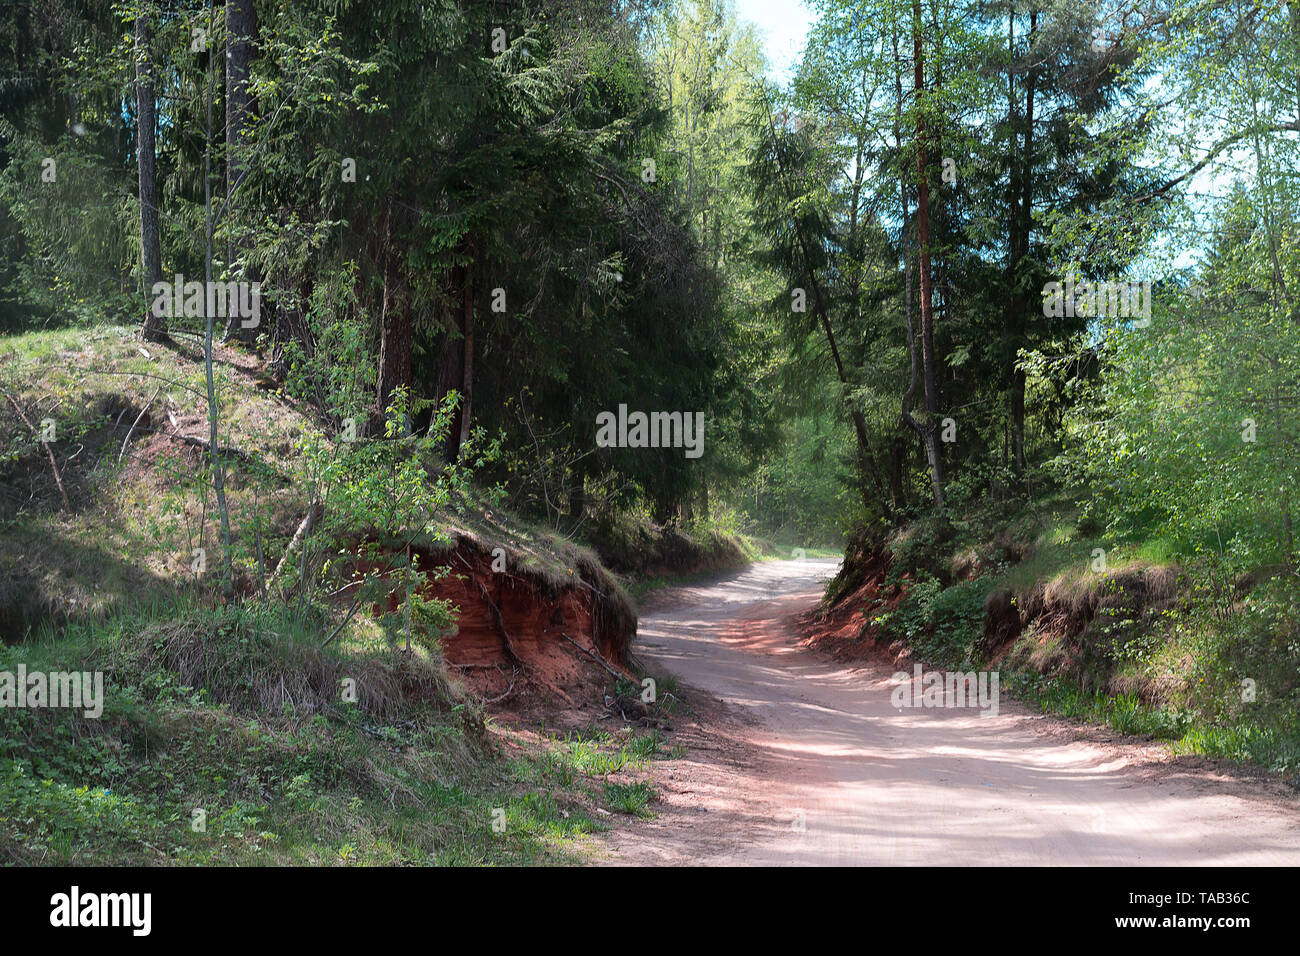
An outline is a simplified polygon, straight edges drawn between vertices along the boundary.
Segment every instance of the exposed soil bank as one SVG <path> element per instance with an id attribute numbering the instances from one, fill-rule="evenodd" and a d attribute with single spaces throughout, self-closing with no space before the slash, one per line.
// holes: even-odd
<path id="1" fill-rule="evenodd" d="M 900 641 L 887 646 L 878 643 L 880 628 L 874 619 L 881 613 L 895 609 L 905 595 L 905 586 L 887 581 L 891 558 L 888 553 L 859 536 L 848 541 L 843 561 L 827 586 L 824 600 L 799 615 L 799 628 L 805 645 L 824 653 L 836 660 L 848 662 L 872 660 L 888 661 L 900 666 L 910 662 L 910 649 Z"/>
<path id="2" fill-rule="evenodd" d="M 974 576 L 953 573 L 942 583 L 977 589 L 988 581 L 976 607 L 969 652 L 986 664 L 1012 670 L 1029 670 L 1052 677 L 1069 676 L 1078 679 L 1082 687 L 1112 693 L 1136 692 L 1147 703 L 1156 701 L 1160 690 L 1153 686 L 1117 686 L 1115 647 L 1127 635 L 1154 627 L 1155 618 L 1186 600 L 1188 583 L 1178 568 L 1166 566 L 1131 566 L 1106 572 L 1059 573 L 1017 591 Z M 844 562 L 828 586 L 825 600 L 799 618 L 806 644 L 843 661 L 874 660 L 910 667 L 915 649 L 881 622 L 902 604 L 913 584 L 912 575 L 892 573 L 894 557 L 887 547 L 861 536 L 851 541 Z M 944 661 L 920 661 L 936 666 Z"/>
<path id="3" fill-rule="evenodd" d="M 422 567 L 447 566 L 449 573 L 430 583 L 425 595 L 448 600 L 459 609 L 456 632 L 442 639 L 443 655 L 448 665 L 462 674 L 477 692 L 488 698 L 554 695 L 571 704 L 577 695 L 593 695 L 618 672 L 629 676 L 627 653 L 636 632 L 636 614 L 612 577 L 589 557 L 575 550 L 562 568 L 529 566 L 516 550 L 480 540 L 468 532 L 457 532 L 449 549 L 420 555 Z"/>

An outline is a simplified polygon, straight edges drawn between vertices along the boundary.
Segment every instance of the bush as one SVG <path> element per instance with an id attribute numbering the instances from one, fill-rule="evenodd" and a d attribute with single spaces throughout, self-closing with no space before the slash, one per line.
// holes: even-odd
<path id="1" fill-rule="evenodd" d="M 977 642 L 984 632 L 985 604 L 990 586 L 985 580 L 964 581 L 945 589 L 937 578 L 924 577 L 909 588 L 904 599 L 895 610 L 879 619 L 882 623 L 882 636 L 892 640 L 900 639 L 906 642 L 915 657 L 928 663 L 943 665 L 967 665 L 974 659 Z"/>

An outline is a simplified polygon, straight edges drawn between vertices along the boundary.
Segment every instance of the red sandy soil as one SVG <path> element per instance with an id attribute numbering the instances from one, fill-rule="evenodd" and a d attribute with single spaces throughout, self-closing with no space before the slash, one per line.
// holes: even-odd
<path id="1" fill-rule="evenodd" d="M 452 573 L 438 582 L 437 593 L 459 607 L 457 633 L 443 642 L 445 661 L 466 676 L 481 694 L 489 699 L 505 693 L 512 684 L 520 691 L 551 696 L 569 706 L 587 698 L 596 699 L 601 686 L 613 677 L 588 655 L 594 653 L 607 663 L 619 657 L 613 642 L 597 634 L 590 588 L 575 585 L 548 595 L 536 582 L 508 571 L 492 572 L 490 555 L 463 544 L 448 557 L 435 559 L 450 566 Z M 573 645 L 576 640 L 587 653 Z"/>
<path id="2" fill-rule="evenodd" d="M 884 583 L 888 568 L 888 557 L 879 556 L 867 562 L 864 569 L 864 580 L 858 588 L 829 608 L 817 604 L 798 616 L 800 643 L 836 661 L 848 663 L 873 661 L 891 664 L 896 667 L 910 666 L 910 658 L 901 644 L 885 648 L 876 643 L 881 628 L 873 622 L 875 618 L 896 608 L 906 594 L 904 587 Z"/>
<path id="3" fill-rule="evenodd" d="M 1171 758 L 1167 748 L 1029 713 L 1004 698 L 996 717 L 968 709 L 896 709 L 891 700 L 893 666 L 846 666 L 804 646 L 799 617 L 816 603 L 832 562 L 763 563 L 709 585 L 660 594 L 642 618 L 636 652 L 654 672 L 679 674 L 691 712 L 668 742 L 686 744 L 686 756 L 653 764 L 653 781 L 661 794 L 654 818 L 621 824 L 599 839 L 600 862 L 663 865 L 769 864 L 1008 865 L 1275 865 L 1300 863 L 1300 800 L 1292 789 L 1264 774 L 1199 759 Z"/>
<path id="4" fill-rule="evenodd" d="M 634 678 L 624 658 L 631 635 L 602 608 L 598 593 L 575 572 L 571 582 L 547 582 L 534 573 L 492 570 L 492 553 L 473 540 L 461 539 L 449 553 L 418 555 L 421 569 L 447 569 L 434 575 L 424 589 L 425 597 L 444 599 L 456 607 L 456 630 L 441 640 L 444 661 L 468 688 L 500 711 L 526 713 L 580 709 L 601 701 L 619 677 Z M 377 570 L 377 565 L 359 561 L 358 571 Z"/>

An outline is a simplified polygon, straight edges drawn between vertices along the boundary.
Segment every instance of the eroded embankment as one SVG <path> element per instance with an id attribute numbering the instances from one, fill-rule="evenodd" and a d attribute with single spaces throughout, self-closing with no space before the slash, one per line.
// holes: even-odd
<path id="1" fill-rule="evenodd" d="M 1133 675 L 1120 667 L 1120 651 L 1134 635 L 1156 629 L 1158 617 L 1187 601 L 1188 583 L 1177 567 L 1145 565 L 1094 573 L 1086 569 L 1062 571 L 1018 588 L 1003 585 L 996 576 L 953 575 L 951 580 L 929 581 L 927 591 L 910 572 L 897 572 L 894 556 L 884 544 L 860 537 L 850 541 L 843 566 L 828 588 L 825 601 L 799 619 L 806 644 L 841 660 L 883 660 L 895 666 L 910 666 L 913 661 L 936 667 L 974 660 L 1010 671 L 1030 671 L 1050 677 L 1072 677 L 1085 689 L 1113 694 L 1134 693 L 1147 702 L 1159 702 L 1167 689 L 1155 681 L 1133 682 Z"/>
<path id="2" fill-rule="evenodd" d="M 906 582 L 892 582 L 889 577 L 891 557 L 884 549 L 861 535 L 850 537 L 846 545 L 844 559 L 828 586 L 822 602 L 799 617 L 799 630 L 804 636 L 803 643 L 842 661 L 890 659 L 899 664 L 909 657 L 908 648 L 898 641 L 893 646 L 881 641 L 881 627 L 877 620 L 881 614 L 895 609 L 905 594 Z"/>
<path id="3" fill-rule="evenodd" d="M 442 638 L 443 658 L 484 698 L 519 701 L 556 696 L 570 704 L 577 698 L 590 699 L 617 674 L 629 676 L 627 653 L 636 632 L 636 613 L 616 582 L 592 557 L 578 550 L 549 556 L 560 559 L 538 564 L 525 551 L 485 541 L 467 531 L 456 530 L 449 548 L 421 553 L 421 566 L 446 568 L 448 572 L 427 584 L 425 596 L 447 600 L 457 608 L 456 631 Z"/>
<path id="4" fill-rule="evenodd" d="M 613 572 L 640 580 L 687 575 L 738 568 L 748 563 L 748 559 L 736 537 L 710 530 L 699 534 L 688 533 L 674 525 L 659 525 L 646 521 L 625 518 L 600 520 L 590 531 L 591 543 L 603 564 Z"/>

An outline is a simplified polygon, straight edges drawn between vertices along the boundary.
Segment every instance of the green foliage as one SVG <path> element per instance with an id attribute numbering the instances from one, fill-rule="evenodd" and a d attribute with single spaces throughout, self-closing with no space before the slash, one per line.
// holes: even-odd
<path id="1" fill-rule="evenodd" d="M 1287 775 L 1294 779 L 1300 772 L 1300 728 L 1293 718 L 1287 725 L 1260 725 L 1249 723 L 1189 728 L 1171 747 L 1176 754 L 1193 754 L 1229 760 L 1250 762 Z"/>
<path id="2" fill-rule="evenodd" d="M 626 784 L 607 783 L 605 785 L 605 799 L 612 808 L 626 814 L 637 816 L 647 815 L 647 809 L 650 802 L 658 797 L 658 793 L 651 785 L 645 782 Z"/>
<path id="3" fill-rule="evenodd" d="M 13 291 L 31 308 L 58 320 L 81 324 L 130 316 L 134 305 L 140 301 L 136 282 L 130 277 L 139 252 L 132 240 L 131 227 L 138 214 L 120 170 L 105 169 L 90 147 L 73 135 L 56 144 L 43 143 L 0 118 L 0 139 L 10 156 L 0 171 L 0 205 L 21 235 L 26 254 L 13 260 Z M 42 179 L 47 171 L 56 178 L 51 182 Z"/>
<path id="4" fill-rule="evenodd" d="M 906 596 L 897 608 L 877 617 L 883 640 L 903 639 L 918 659 L 935 666 L 965 667 L 976 659 L 976 645 L 983 632 L 985 617 L 984 607 L 989 588 L 987 580 L 962 581 L 946 589 L 937 578 L 924 576 L 907 586 Z"/>
<path id="5" fill-rule="evenodd" d="M 738 505 L 747 520 L 747 528 L 736 529 L 771 537 L 807 549 L 812 546 L 838 543 L 845 528 L 851 527 L 860 512 L 860 505 L 851 490 L 852 448 L 850 437 L 833 417 L 822 415 L 804 415 L 789 419 L 782 427 L 783 439 L 754 471 L 751 489 L 739 498 Z"/>
<path id="6" fill-rule="evenodd" d="M 1188 733 L 1190 718 L 1186 713 L 1145 705 L 1133 694 L 1110 696 L 1103 693 L 1082 691 L 1075 682 L 1021 673 L 1009 676 L 1007 686 L 1020 698 L 1044 711 L 1079 720 L 1102 723 L 1121 734 L 1178 740 Z"/>
<path id="7" fill-rule="evenodd" d="M 369 320 L 356 294 L 357 268 L 356 263 L 348 263 L 333 274 L 324 277 L 313 290 L 306 312 L 307 336 L 290 340 L 285 346 L 282 360 L 285 366 L 285 390 L 296 398 L 310 402 L 328 416 L 337 428 L 346 419 L 352 419 L 355 427 L 363 422 L 372 403 L 376 372 L 369 346 Z M 304 347 L 310 341 L 310 350 Z"/>
<path id="8" fill-rule="evenodd" d="M 582 805 L 583 773 L 535 790 L 546 769 L 541 756 L 497 763 L 476 729 L 473 705 L 406 701 L 388 717 L 350 705 L 334 712 L 314 710 L 307 694 L 282 713 L 272 708 L 239 706 L 227 675 L 238 674 L 251 694 L 257 686 L 279 687 L 282 673 L 296 689 L 296 673 L 276 670 L 281 658 L 310 671 L 292 648 L 257 630 L 256 615 L 236 610 L 200 612 L 178 605 L 84 625 L 0 652 L 0 669 L 13 669 L 20 659 L 33 669 L 104 669 L 105 708 L 98 721 L 60 709 L 0 709 L 0 859 L 6 863 L 271 864 L 447 864 L 572 862 L 576 841 L 597 827 Z M 204 689 L 188 686 L 176 664 L 139 636 L 143 628 L 162 633 L 215 626 L 202 645 L 206 671 L 219 681 Z M 491 829 L 494 810 L 503 809 L 508 826 L 502 834 Z M 336 660 L 353 673 L 364 664 L 340 651 Z M 205 810 L 204 828 L 194 828 L 194 809 Z M 385 654 L 383 668 L 400 666 Z"/>

